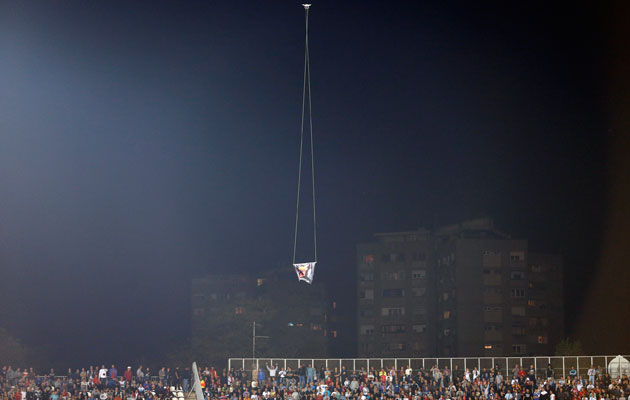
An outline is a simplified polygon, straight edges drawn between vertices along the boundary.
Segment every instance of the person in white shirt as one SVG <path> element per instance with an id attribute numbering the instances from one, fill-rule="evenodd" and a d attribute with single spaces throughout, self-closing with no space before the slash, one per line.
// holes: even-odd
<path id="1" fill-rule="evenodd" d="M 107 375 L 107 370 L 103 364 L 100 370 L 99 368 L 99 370 L 98 377 L 101 383 L 102 387 L 105 387 L 106 383 Z"/>
<path id="2" fill-rule="evenodd" d="M 480 376 L 480 372 L 477 368 L 476 366 L 473 370 L 473 380 L 475 380 Z"/>
<path id="3" fill-rule="evenodd" d="M 322 384 L 318 386 L 318 392 L 316 392 L 320 395 L 324 395 L 326 391 L 328 386 L 326 384 Z"/>
<path id="4" fill-rule="evenodd" d="M 277 365 L 273 366 L 272 364 L 271 368 L 268 364 L 266 364 L 266 368 L 267 368 L 269 372 L 269 376 L 273 382 L 274 378 L 275 380 L 276 374 L 276 373 L 278 369 Z"/>
<path id="5" fill-rule="evenodd" d="M 595 381 L 596 374 L 596 370 L 594 369 L 593 365 L 591 365 L 587 373 L 588 375 L 589 383 L 594 385 Z"/>
<path id="6" fill-rule="evenodd" d="M 144 381 L 145 375 L 142 365 L 140 365 L 136 372 L 136 375 L 139 381 Z"/>
<path id="7" fill-rule="evenodd" d="M 541 398 L 546 396 L 548 393 L 545 389 L 543 385 L 541 392 L 540 390 L 540 396 Z"/>

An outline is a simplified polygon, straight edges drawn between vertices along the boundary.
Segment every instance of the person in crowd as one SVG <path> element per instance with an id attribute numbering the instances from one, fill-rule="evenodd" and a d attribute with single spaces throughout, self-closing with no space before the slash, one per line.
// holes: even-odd
<path id="1" fill-rule="evenodd" d="M 526 374 L 520 365 L 510 370 L 495 367 L 480 373 L 478 368 L 461 370 L 461 374 L 454 373 L 459 369 L 440 368 L 436 364 L 429 370 L 408 371 L 408 367 L 395 368 L 387 365 L 377 369 L 372 366 L 355 370 L 307 366 L 313 369 L 312 375 L 302 364 L 305 380 L 293 379 L 293 371 L 287 367 L 271 379 L 271 370 L 278 366 L 268 366 L 269 380 L 262 367 L 251 376 L 241 369 L 220 370 L 210 367 L 200 370 L 202 379 L 200 383 L 207 400 L 490 400 L 628 400 L 630 393 L 630 384 L 627 376 L 611 379 L 604 369 L 591 380 L 592 373 L 588 373 L 588 380 L 582 380 L 577 372 L 566 379 L 561 376 L 556 381 L 543 370 L 541 376 Z M 128 379 L 132 369 L 128 367 L 124 374 L 114 379 L 111 369 L 106 371 L 105 380 L 110 379 L 112 383 L 103 386 L 99 379 L 100 370 L 90 367 L 91 375 L 86 369 L 76 370 L 67 376 L 37 375 L 32 369 L 5 367 L 0 371 L 0 400 L 178 400 L 184 384 L 189 378 L 189 370 L 182 372 L 183 380 L 178 383 L 173 379 L 174 385 L 165 385 L 167 368 L 162 367 L 157 378 L 146 374 L 144 379 L 138 379 L 138 369 L 134 378 Z"/>

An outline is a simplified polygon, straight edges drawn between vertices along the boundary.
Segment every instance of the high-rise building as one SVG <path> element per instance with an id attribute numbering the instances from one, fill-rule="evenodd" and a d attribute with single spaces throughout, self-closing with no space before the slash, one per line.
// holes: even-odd
<path id="1" fill-rule="evenodd" d="M 548 354 L 563 335 L 562 288 L 562 262 L 559 256 L 529 254 L 527 241 L 512 239 L 508 235 L 497 230 L 489 219 L 479 219 L 442 227 L 433 231 L 422 229 L 417 231 L 377 234 L 375 242 L 358 245 L 358 352 L 360 357 L 505 356 Z"/>
<path id="2" fill-rule="evenodd" d="M 375 242 L 358 245 L 358 354 L 363 357 L 378 356 L 392 356 L 406 354 L 429 355 L 434 353 L 436 344 L 436 327 L 433 322 L 436 318 L 436 288 L 435 279 L 433 237 L 429 231 L 421 229 L 416 231 L 377 234 Z"/>

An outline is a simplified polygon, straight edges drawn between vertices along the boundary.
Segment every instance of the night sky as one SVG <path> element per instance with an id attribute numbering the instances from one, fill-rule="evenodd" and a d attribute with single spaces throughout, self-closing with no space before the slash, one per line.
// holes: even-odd
<path id="1" fill-rule="evenodd" d="M 130 362 L 167 351 L 189 334 L 189 282 L 192 277 L 210 273 L 262 271 L 290 265 L 293 241 L 304 48 L 304 11 L 299 2 L 283 1 L 12 1 L 0 5 L 0 324 L 31 347 L 44 347 L 56 358 L 78 366 L 104 362 Z M 502 4 L 360 1 L 313 1 L 309 21 L 318 217 L 319 261 L 316 278 L 325 282 L 351 320 L 355 293 L 354 246 L 376 232 L 405 230 L 456 222 L 463 219 L 490 215 L 501 230 L 530 241 L 530 249 L 564 255 L 568 335 L 575 336 L 576 320 L 602 257 L 615 184 L 630 176 L 617 170 L 618 181 L 611 180 L 611 155 L 620 148 L 613 146 L 625 126 L 611 118 L 615 34 L 607 22 L 614 9 L 529 3 Z M 615 241 L 628 244 L 625 224 Z M 589 351 L 608 350 L 588 342 Z"/>

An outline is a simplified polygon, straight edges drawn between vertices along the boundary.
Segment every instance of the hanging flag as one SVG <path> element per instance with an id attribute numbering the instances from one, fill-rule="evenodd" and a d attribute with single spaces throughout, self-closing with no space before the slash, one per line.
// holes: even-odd
<path id="1" fill-rule="evenodd" d="M 315 267 L 316 262 L 312 262 L 308 263 L 304 263 L 294 264 L 294 267 L 299 280 L 304 281 L 311 284 L 313 280 Z"/>

